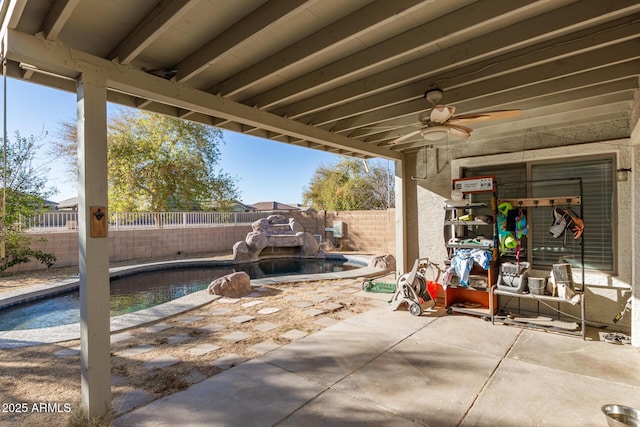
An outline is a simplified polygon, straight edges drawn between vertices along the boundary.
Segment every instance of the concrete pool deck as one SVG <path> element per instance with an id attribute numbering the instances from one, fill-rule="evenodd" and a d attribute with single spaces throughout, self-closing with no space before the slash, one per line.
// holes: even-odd
<path id="1" fill-rule="evenodd" d="M 115 426 L 327 426 L 548 426 L 605 426 L 606 422 L 599 407 L 612 403 L 640 408 L 640 351 L 629 345 L 613 345 L 601 341 L 602 330 L 588 328 L 586 341 L 577 337 L 491 324 L 476 317 L 461 315 L 447 315 L 442 306 L 416 317 L 405 311 L 392 311 L 386 303 L 390 295 L 363 292 L 357 280 L 333 284 L 342 288 L 338 294 L 370 299 L 375 302 L 367 311 L 327 325 L 316 332 L 291 339 L 289 343 L 268 348 L 256 343 L 258 355 L 249 361 L 210 358 L 202 363 L 226 364 L 219 374 L 198 380 L 187 389 L 156 400 L 138 390 L 114 396 Z M 177 347 L 192 345 L 178 341 L 160 346 L 167 356 Z M 137 347 L 120 349 L 119 355 L 153 344 L 151 335 Z M 172 362 L 168 358 L 159 357 L 150 361 L 159 365 L 149 369 L 169 369 L 158 364 Z M 209 314 L 227 305 L 221 300 L 213 303 Z M 330 288 L 309 291 L 329 295 Z M 73 354 L 79 350 L 64 349 Z"/>
<path id="2" fill-rule="evenodd" d="M 597 331 L 590 330 L 587 339 L 502 325 L 493 325 L 476 317 L 446 314 L 443 307 L 415 318 L 406 311 L 392 311 L 384 304 L 266 353 L 202 381 L 185 390 L 159 399 L 115 419 L 114 426 L 301 426 L 505 426 L 606 426 L 600 407 L 613 403 L 640 408 L 640 351 L 629 345 L 612 345 L 599 340 Z"/>
<path id="3" fill-rule="evenodd" d="M 157 306 L 110 318 L 110 332 L 114 333 L 153 322 L 197 308 L 216 300 L 221 297 L 208 294 L 206 289 Z M 21 347 L 66 341 L 80 338 L 80 325 L 76 323 L 67 325 L 36 329 L 0 331 L 0 349 Z M 0 307 L 76 288 L 79 282 L 77 278 L 71 278 L 11 291 L 0 293 Z M 360 268 L 340 272 L 302 275 L 277 276 L 251 280 L 252 286 L 259 287 L 264 285 L 295 281 L 330 280 L 374 276 L 384 273 L 380 269 L 364 266 Z M 230 263 L 218 258 L 199 258 L 171 261 L 165 261 L 110 268 L 110 276 L 154 271 L 164 267 L 179 267 L 230 265 Z M 366 263 L 370 257 L 365 255 L 340 255 L 350 262 Z M 331 260 L 336 257 L 326 257 Z"/>

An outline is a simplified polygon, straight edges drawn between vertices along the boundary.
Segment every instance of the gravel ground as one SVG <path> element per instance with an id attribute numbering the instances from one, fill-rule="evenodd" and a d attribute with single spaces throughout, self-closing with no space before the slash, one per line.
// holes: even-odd
<path id="1" fill-rule="evenodd" d="M 186 388 L 246 360 L 258 357 L 265 352 L 386 302 L 382 294 L 364 296 L 361 291 L 362 279 L 309 282 L 294 282 L 265 286 L 250 297 L 238 299 L 221 299 L 177 316 L 112 335 L 111 360 L 113 406 L 116 415 L 127 412 L 151 401 Z M 15 349 L 0 350 L 0 392 L 2 407 L 0 426 L 64 426 L 77 415 L 80 399 L 80 371 L 79 340 Z M 64 268 L 0 278 L 0 291 L 59 279 L 77 274 L 77 268 Z"/>

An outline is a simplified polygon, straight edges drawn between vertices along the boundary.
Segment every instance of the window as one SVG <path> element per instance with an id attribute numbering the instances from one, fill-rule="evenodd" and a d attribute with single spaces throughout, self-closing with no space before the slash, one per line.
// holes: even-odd
<path id="1" fill-rule="evenodd" d="M 580 239 L 574 240 L 573 233 L 569 231 L 561 238 L 554 238 L 549 232 L 549 227 L 552 223 L 552 211 L 550 207 L 530 208 L 525 211 L 529 228 L 529 234 L 522 242 L 521 258 L 530 262 L 535 266 L 547 266 L 560 262 L 568 262 L 580 267 L 582 244 L 584 244 L 584 254 L 585 268 L 604 271 L 614 271 L 614 259 L 613 254 L 615 225 L 613 204 L 614 200 L 614 159 L 610 157 L 584 160 L 567 159 L 561 161 L 540 163 L 536 162 L 506 165 L 469 168 L 462 171 L 465 177 L 489 175 L 496 176 L 499 199 L 516 198 L 526 198 L 580 195 L 580 186 L 582 186 L 582 206 L 571 207 L 579 216 L 581 211 L 586 226 L 582 243 Z"/>

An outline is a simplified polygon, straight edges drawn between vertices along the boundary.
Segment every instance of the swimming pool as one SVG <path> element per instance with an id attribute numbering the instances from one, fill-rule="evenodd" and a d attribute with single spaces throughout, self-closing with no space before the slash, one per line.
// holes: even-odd
<path id="1" fill-rule="evenodd" d="M 137 311 L 164 303 L 207 288 L 211 281 L 235 271 L 246 271 L 252 279 L 276 276 L 307 274 L 315 274 L 345 271 L 362 267 L 346 260 L 324 259 L 272 259 L 249 264 L 212 266 L 204 264 L 198 267 L 168 266 L 160 266 L 154 271 L 131 273 L 112 276 L 110 290 L 110 308 L 111 316 L 116 316 Z M 71 324 L 79 322 L 79 291 L 76 290 L 13 306 L 0 310 L 0 331 L 34 329 Z"/>

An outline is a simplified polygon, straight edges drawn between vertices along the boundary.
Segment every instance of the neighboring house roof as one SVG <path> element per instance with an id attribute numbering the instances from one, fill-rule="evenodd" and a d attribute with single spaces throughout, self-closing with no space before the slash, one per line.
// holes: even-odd
<path id="1" fill-rule="evenodd" d="M 53 201 L 48 200 L 44 200 L 44 204 L 47 208 L 51 210 L 55 210 L 57 207 L 58 203 L 57 203 Z"/>
<path id="2" fill-rule="evenodd" d="M 274 201 L 267 201 L 254 203 L 252 205 L 256 210 L 261 211 L 297 211 L 298 209 L 297 207 L 281 203 Z"/>
<path id="3" fill-rule="evenodd" d="M 312 210 L 312 207 L 310 206 L 300 204 L 296 204 L 298 210 L 303 211 L 307 211 Z"/>
<path id="4" fill-rule="evenodd" d="M 57 209 L 62 210 L 67 209 L 72 209 L 77 210 L 78 206 L 78 197 L 71 197 L 73 198 L 66 199 L 58 203 L 57 204 Z"/>
<path id="5" fill-rule="evenodd" d="M 222 211 L 243 212 L 252 212 L 257 210 L 253 206 L 245 204 L 237 200 L 233 199 L 234 200 L 228 200 L 224 202 L 215 203 L 213 202 L 207 204 L 207 206 L 216 211 L 220 210 Z"/>
<path id="6" fill-rule="evenodd" d="M 231 204 L 231 211 L 236 212 L 252 212 L 258 210 L 253 206 L 244 204 L 238 201 L 233 201 Z"/>

